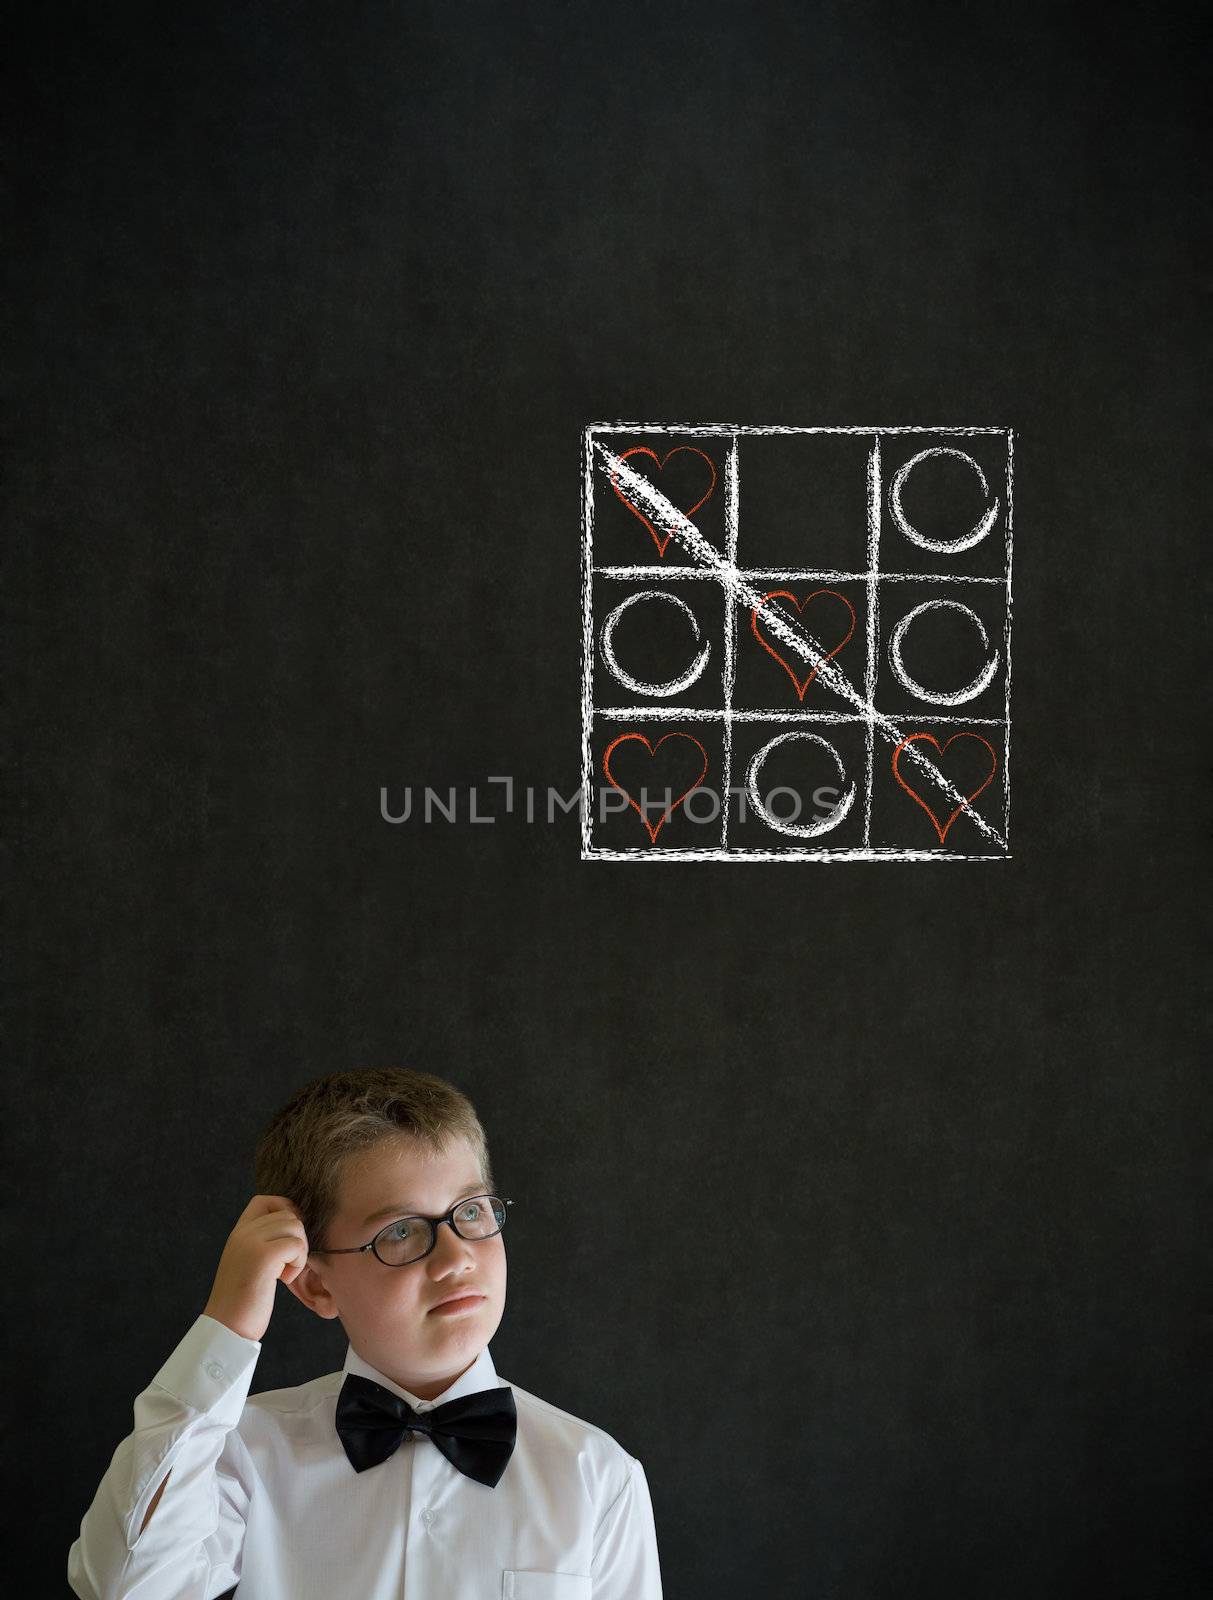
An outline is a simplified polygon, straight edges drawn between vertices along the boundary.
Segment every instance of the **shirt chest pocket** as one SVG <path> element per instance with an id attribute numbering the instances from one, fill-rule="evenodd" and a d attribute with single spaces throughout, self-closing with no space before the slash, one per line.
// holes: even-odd
<path id="1" fill-rule="evenodd" d="M 589 1576 L 533 1570 L 504 1570 L 502 1577 L 502 1600 L 592 1600 L 592 1580 Z"/>

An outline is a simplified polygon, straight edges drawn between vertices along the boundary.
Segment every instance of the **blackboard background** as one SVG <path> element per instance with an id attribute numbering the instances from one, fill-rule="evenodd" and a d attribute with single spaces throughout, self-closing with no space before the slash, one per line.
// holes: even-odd
<path id="1" fill-rule="evenodd" d="M 1193 1595 L 1203 1590 L 1209 1298 L 1195 1195 L 1207 1113 L 1195 1042 L 1208 1011 L 1202 940 L 1204 480 L 1197 475 L 1197 243 L 1207 250 L 1207 177 L 1198 169 L 1196 11 L 1049 6 L 400 4 L 40 8 L 18 52 L 24 120 L 13 159 L 18 352 L 10 385 L 10 663 L 20 740 L 14 795 L 25 889 L 10 944 L 20 985 L 7 1149 L 10 1374 L 48 1377 L 27 1442 L 4 1452 L 36 1593 L 59 1592 L 68 1545 L 140 1390 L 202 1307 L 222 1242 L 250 1193 L 253 1138 L 290 1089 L 325 1070 L 394 1061 L 448 1074 L 475 1100 L 513 1213 L 510 1304 L 492 1352 L 504 1375 L 612 1431 L 647 1467 L 669 1597 Z M 576 822 L 388 826 L 378 818 L 380 785 L 469 785 L 495 773 L 568 792 L 579 782 L 579 429 L 609 416 L 688 421 L 993 424 L 1017 430 L 1013 861 L 988 865 L 619 866 L 579 861 Z M 345 1344 L 283 1293 L 253 1387 L 299 1381 L 340 1364 Z"/>

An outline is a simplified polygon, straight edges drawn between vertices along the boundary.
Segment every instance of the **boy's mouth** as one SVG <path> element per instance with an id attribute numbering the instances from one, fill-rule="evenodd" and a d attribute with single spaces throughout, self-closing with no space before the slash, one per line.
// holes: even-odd
<path id="1" fill-rule="evenodd" d="M 475 1309 L 483 1302 L 485 1295 L 475 1291 L 462 1292 L 439 1302 L 430 1308 L 430 1312 L 435 1314 L 454 1315 Z"/>

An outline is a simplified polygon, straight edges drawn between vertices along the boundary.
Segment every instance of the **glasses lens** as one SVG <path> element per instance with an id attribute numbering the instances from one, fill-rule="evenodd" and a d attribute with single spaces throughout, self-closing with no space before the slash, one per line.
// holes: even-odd
<path id="1" fill-rule="evenodd" d="M 481 1239 L 490 1237 L 501 1231 L 505 1220 L 505 1205 L 500 1199 L 490 1196 L 477 1196 L 462 1203 L 455 1211 L 454 1220 L 458 1234 L 467 1239 Z"/>
<path id="2" fill-rule="evenodd" d="M 387 1264 L 395 1266 L 405 1264 L 421 1257 L 429 1250 L 431 1239 L 430 1228 L 425 1220 L 418 1218 L 405 1218 L 391 1224 L 380 1232 L 375 1241 L 375 1253 Z"/>

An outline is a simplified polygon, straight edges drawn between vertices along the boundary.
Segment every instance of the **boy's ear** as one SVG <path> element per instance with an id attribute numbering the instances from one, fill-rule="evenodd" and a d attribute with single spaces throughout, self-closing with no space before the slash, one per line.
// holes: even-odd
<path id="1" fill-rule="evenodd" d="M 309 1263 L 286 1287 L 305 1305 L 323 1319 L 335 1319 L 339 1313 L 336 1301 L 317 1270 Z"/>

